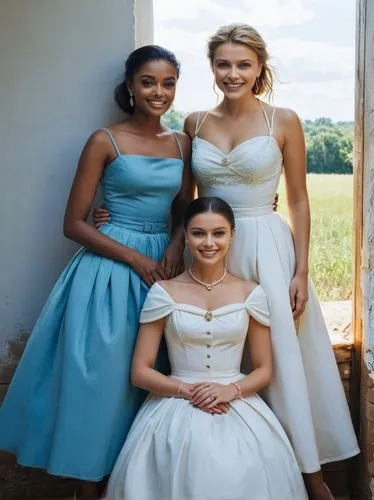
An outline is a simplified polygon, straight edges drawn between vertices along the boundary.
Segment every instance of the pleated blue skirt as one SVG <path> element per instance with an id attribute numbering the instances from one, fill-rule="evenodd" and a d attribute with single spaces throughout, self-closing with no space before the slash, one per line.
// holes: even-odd
<path id="1" fill-rule="evenodd" d="M 135 416 L 146 394 L 133 387 L 130 380 L 132 354 L 137 335 L 139 317 L 148 287 L 129 266 L 82 249 L 73 258 L 57 282 L 35 326 L 0 412 L 0 448 L 16 454 L 18 462 L 22 465 L 42 468 L 55 475 L 97 481 L 110 474 Z M 160 262 L 168 241 L 167 233 L 145 233 L 107 224 L 100 230 L 110 237 Z M 166 352 L 160 354 L 160 362 L 167 371 Z"/>

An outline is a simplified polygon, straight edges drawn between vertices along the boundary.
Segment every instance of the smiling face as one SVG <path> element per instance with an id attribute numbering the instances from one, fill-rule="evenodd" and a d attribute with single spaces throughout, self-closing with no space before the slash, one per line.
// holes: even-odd
<path id="1" fill-rule="evenodd" d="M 153 116 L 161 116 L 169 109 L 175 97 L 177 79 L 178 79 L 176 68 L 169 62 L 165 60 L 155 60 L 144 63 L 135 74 L 133 80 L 129 84 L 129 89 L 134 94 L 135 106 L 140 109 L 143 113 Z"/>
<path id="2" fill-rule="evenodd" d="M 251 93 L 256 81 L 256 78 L 260 76 L 262 68 L 256 52 L 244 44 L 227 42 L 219 45 L 215 51 L 214 57 L 212 65 L 215 76 L 215 80 L 218 87 L 224 94 L 227 99 L 238 99 Z"/>
<path id="3" fill-rule="evenodd" d="M 225 216 L 211 212 L 204 212 L 195 216 L 190 220 L 186 229 L 186 241 L 190 248 L 192 256 L 196 262 L 211 266 L 223 261 L 228 251 L 233 235 L 233 231 L 229 221 Z"/>

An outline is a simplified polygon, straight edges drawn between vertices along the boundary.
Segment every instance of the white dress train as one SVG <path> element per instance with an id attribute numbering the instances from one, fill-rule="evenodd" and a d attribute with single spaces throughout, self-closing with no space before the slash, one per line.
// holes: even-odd
<path id="1" fill-rule="evenodd" d="M 151 395 L 142 407 L 135 420 L 109 480 L 106 500 L 307 500 L 302 477 L 289 441 L 279 422 L 264 401 L 257 395 L 232 401 L 230 411 L 224 415 L 210 415 L 196 408 L 186 399 Z M 171 376 L 187 382 L 210 380 L 226 384 L 241 379 L 240 366 L 249 322 L 251 315 L 262 324 L 269 325 L 269 314 L 265 294 L 261 286 L 257 286 L 244 303 L 231 304 L 212 311 L 210 316 L 201 308 L 191 305 L 176 303 L 160 285 L 154 284 L 146 300 L 140 321 L 145 324 L 167 316 L 165 333 L 172 370 Z"/>
<path id="2" fill-rule="evenodd" d="M 271 330 L 275 367 L 273 380 L 266 394 L 266 400 L 282 424 L 289 437 L 302 472 L 311 473 L 320 469 L 320 464 L 348 458 L 360 453 L 328 333 L 312 282 L 309 280 L 309 300 L 296 331 L 289 300 L 289 287 L 295 271 L 295 251 L 290 226 L 280 214 L 273 212 L 272 203 L 279 183 L 283 162 L 282 154 L 273 133 L 273 117 L 269 120 L 260 100 L 269 134 L 248 139 L 237 146 L 228 154 L 224 154 L 218 147 L 197 136 L 193 139 L 192 167 L 198 186 L 199 196 L 214 196 L 222 198 L 232 206 L 236 219 L 236 230 L 227 261 L 227 270 L 240 278 L 259 282 L 266 293 L 272 320 Z M 198 135 L 202 120 L 195 131 Z"/>

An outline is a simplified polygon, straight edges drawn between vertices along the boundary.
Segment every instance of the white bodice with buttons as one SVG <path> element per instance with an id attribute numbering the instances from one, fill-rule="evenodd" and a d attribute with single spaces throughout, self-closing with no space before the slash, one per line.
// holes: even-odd
<path id="1" fill-rule="evenodd" d="M 257 394 L 232 400 L 229 411 L 223 415 L 212 415 L 197 408 L 188 399 L 156 395 L 151 393 L 138 413 L 109 480 L 106 500 L 209 500 L 307 500 L 303 480 L 290 444 L 282 427 L 268 406 Z M 144 305 L 140 320 L 144 324 L 165 317 L 165 331 L 173 377 L 188 383 L 208 381 L 226 384 L 240 380 L 244 375 L 239 372 L 244 343 L 251 317 L 265 325 L 269 325 L 269 315 L 266 296 L 261 286 L 257 286 L 243 303 L 233 303 L 210 311 L 188 304 L 176 303 L 161 285 L 155 283 L 150 290 Z"/>
<path id="2" fill-rule="evenodd" d="M 235 303 L 226 305 L 212 311 L 207 311 L 199 307 L 188 304 L 176 303 L 161 285 L 156 284 L 151 289 L 146 299 L 140 319 L 141 323 L 151 322 L 166 316 L 165 334 L 168 348 L 168 352 L 173 375 L 180 377 L 209 377 L 234 376 L 240 373 L 240 368 L 243 350 L 248 328 L 250 315 L 262 324 L 268 326 L 270 322 L 266 297 L 261 285 L 255 288 L 244 303 Z"/>

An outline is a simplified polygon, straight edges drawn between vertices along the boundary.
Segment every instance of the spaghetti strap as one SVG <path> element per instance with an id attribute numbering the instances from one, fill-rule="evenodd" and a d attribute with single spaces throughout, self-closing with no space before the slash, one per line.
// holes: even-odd
<path id="1" fill-rule="evenodd" d="M 172 130 L 172 132 L 174 136 L 174 138 L 178 146 L 178 147 L 180 153 L 181 159 L 183 162 L 184 160 L 183 150 L 178 137 L 178 133 L 176 131 Z"/>
<path id="2" fill-rule="evenodd" d="M 195 128 L 195 136 L 197 135 L 199 128 L 200 115 L 201 115 L 200 111 L 198 111 L 197 114 L 197 116 Z"/>
<path id="3" fill-rule="evenodd" d="M 204 122 L 210 113 L 210 110 L 206 112 L 206 113 L 200 122 L 199 124 L 200 116 L 201 112 L 198 112 L 197 120 L 196 124 L 195 137 L 197 136 Z"/>
<path id="4" fill-rule="evenodd" d="M 267 126 L 269 133 L 270 137 L 272 134 L 272 126 L 270 124 L 269 119 L 266 112 L 264 107 L 260 99 L 258 99 L 258 101 L 260 105 L 263 112 L 264 116 Z"/>
<path id="5" fill-rule="evenodd" d="M 276 109 L 274 106 L 273 109 L 271 120 L 270 134 L 271 136 L 273 135 L 274 127 L 274 118 Z"/>
<path id="6" fill-rule="evenodd" d="M 117 155 L 117 156 L 121 156 L 121 154 L 116 143 L 112 134 L 108 128 L 104 128 L 101 130 L 104 130 L 107 134 L 110 139 L 113 146 Z"/>

